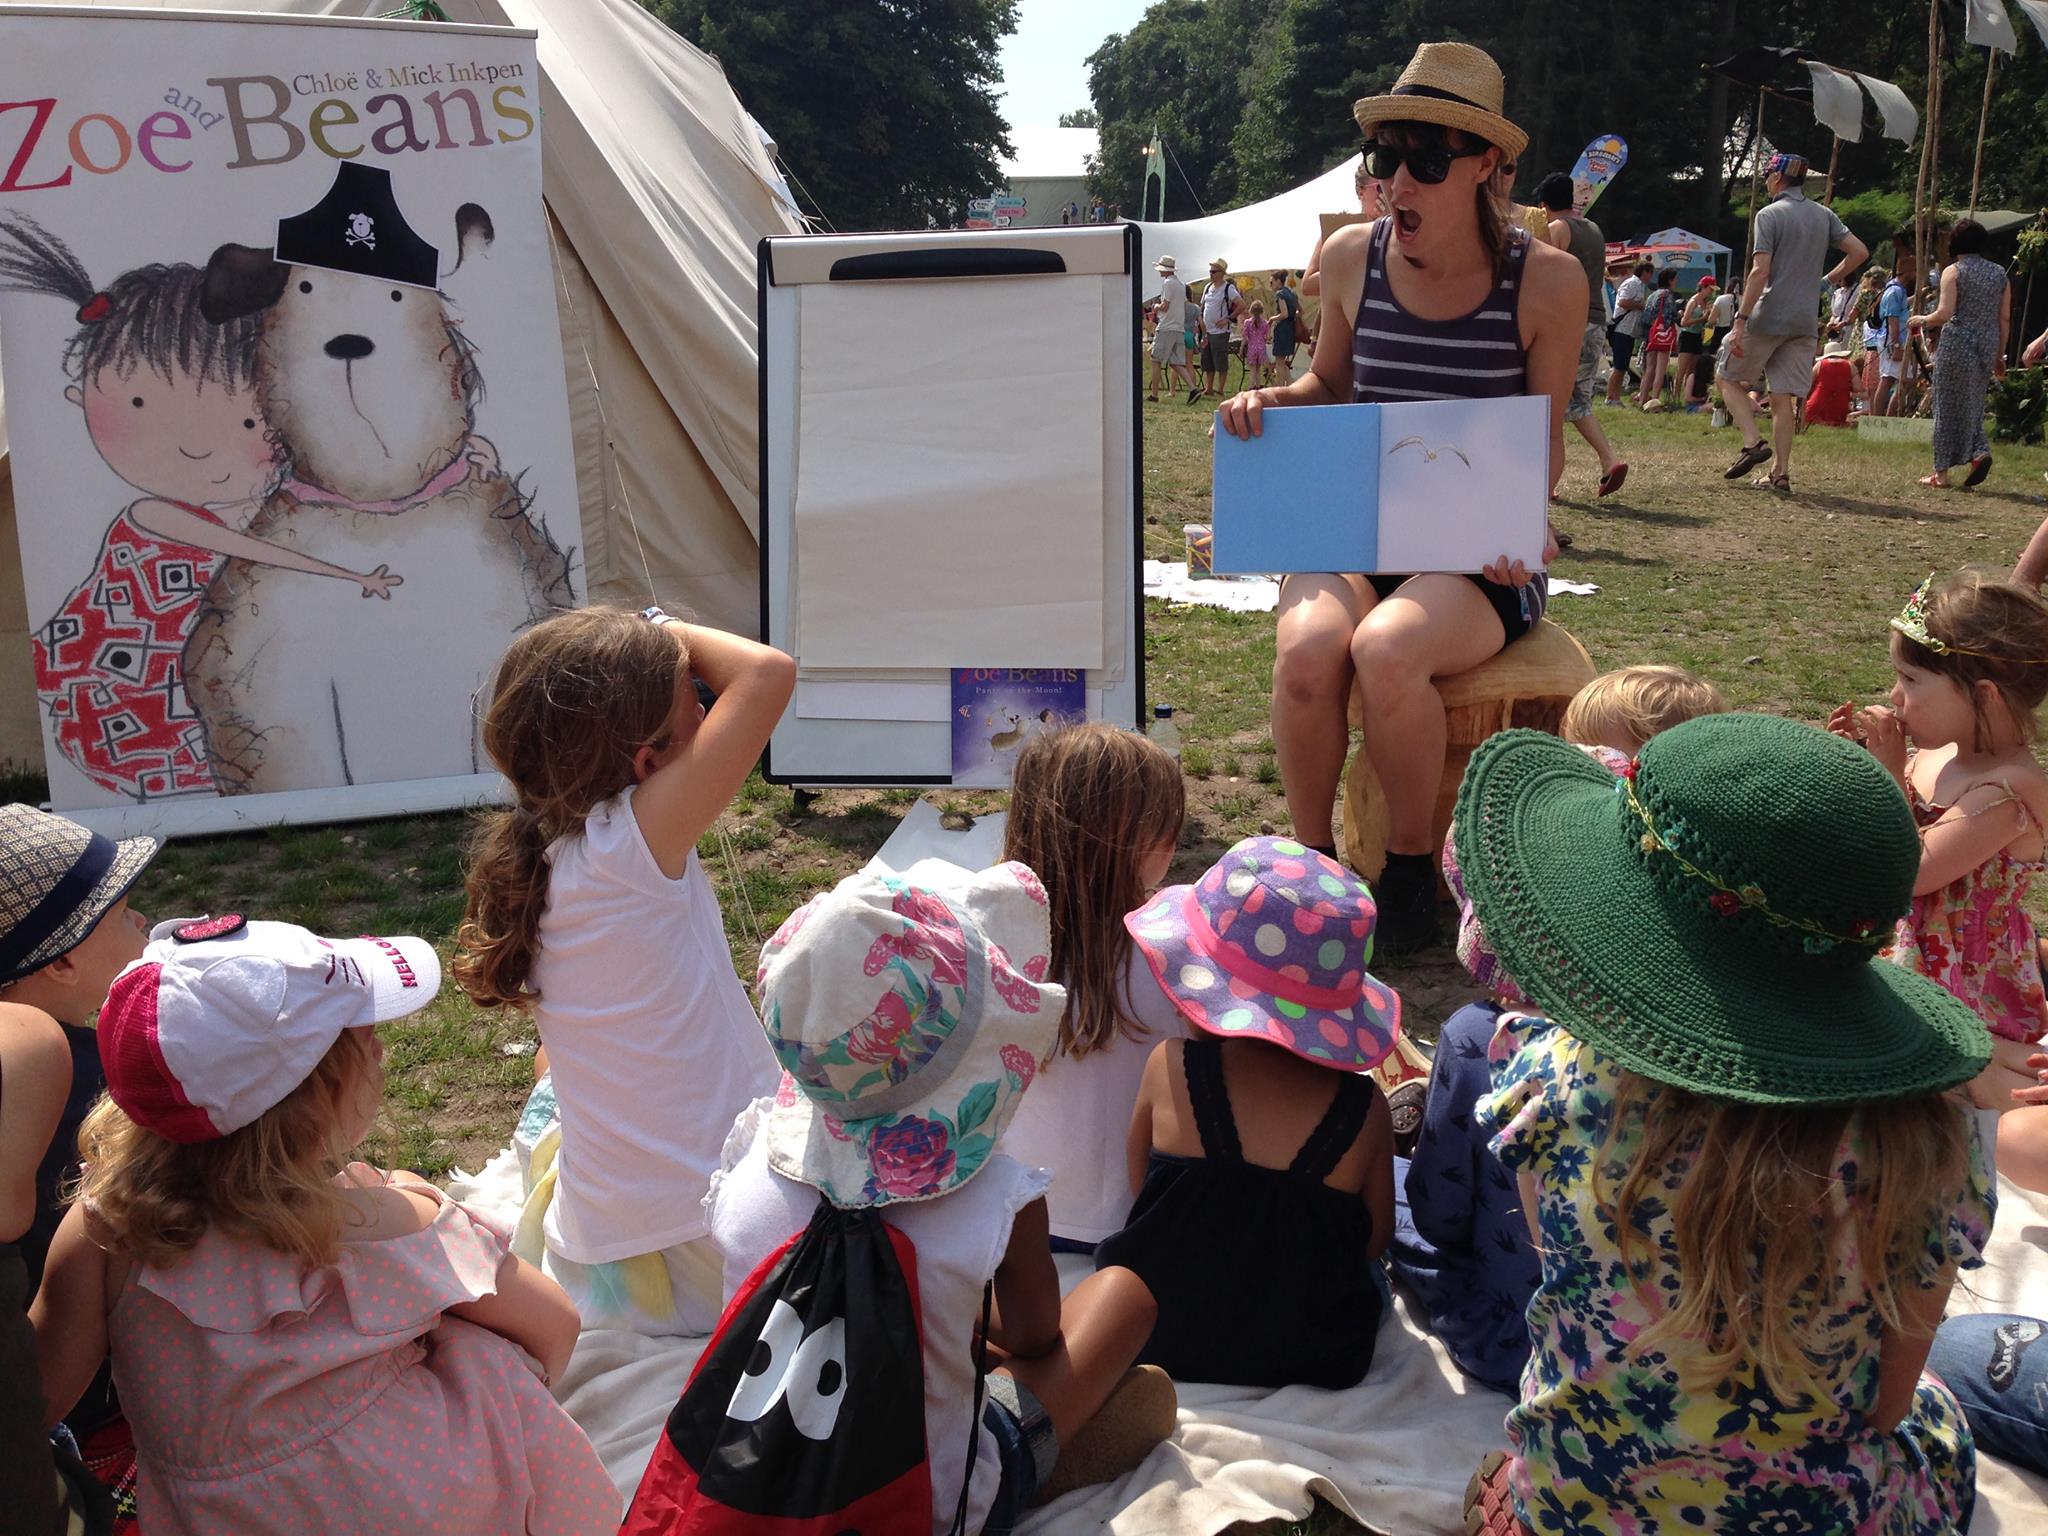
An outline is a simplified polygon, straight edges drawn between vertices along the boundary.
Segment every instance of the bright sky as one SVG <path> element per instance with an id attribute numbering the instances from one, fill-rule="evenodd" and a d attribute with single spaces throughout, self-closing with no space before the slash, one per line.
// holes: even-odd
<path id="1" fill-rule="evenodd" d="M 1051 127 L 1063 112 L 1090 105 L 1085 61 L 1109 35 L 1129 32 L 1148 8 L 1150 0 L 1019 0 L 1019 29 L 1003 42 L 1000 58 L 1004 78 L 1000 108 L 1011 127 Z"/>

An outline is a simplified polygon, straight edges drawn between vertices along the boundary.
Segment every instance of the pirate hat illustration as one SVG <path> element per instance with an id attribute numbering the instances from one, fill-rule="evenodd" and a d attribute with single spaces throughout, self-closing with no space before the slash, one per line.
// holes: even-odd
<path id="1" fill-rule="evenodd" d="M 345 160 L 338 166 L 334 183 L 314 207 L 278 221 L 274 256 L 281 263 L 326 269 L 431 290 L 438 288 L 439 251 L 410 227 L 395 200 L 389 169 Z"/>

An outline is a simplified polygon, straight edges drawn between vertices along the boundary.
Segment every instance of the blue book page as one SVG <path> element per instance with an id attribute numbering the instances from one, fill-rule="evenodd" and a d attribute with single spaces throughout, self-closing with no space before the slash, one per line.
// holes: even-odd
<path id="1" fill-rule="evenodd" d="M 1260 438 L 1238 440 L 1217 427 L 1213 450 L 1213 515 L 1215 568 L 1218 573 L 1369 572 L 1378 569 L 1378 479 L 1380 456 L 1380 405 L 1348 404 L 1265 410 Z"/>

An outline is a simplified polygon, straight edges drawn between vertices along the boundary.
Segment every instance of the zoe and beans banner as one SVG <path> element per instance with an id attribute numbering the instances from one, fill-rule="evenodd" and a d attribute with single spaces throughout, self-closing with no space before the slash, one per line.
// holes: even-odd
<path id="1" fill-rule="evenodd" d="M 451 806 L 485 793 L 477 717 L 494 663 L 517 631 L 583 597 L 580 524 L 541 188 L 540 84 L 531 32 L 431 24 L 8 6 L 0 17 L 0 352 L 31 639 L 53 804 L 104 830 L 180 831 Z"/>

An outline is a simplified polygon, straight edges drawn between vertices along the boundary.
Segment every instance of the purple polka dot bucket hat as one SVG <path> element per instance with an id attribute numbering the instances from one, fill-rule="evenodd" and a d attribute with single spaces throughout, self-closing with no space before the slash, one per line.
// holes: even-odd
<path id="1" fill-rule="evenodd" d="M 1195 885 L 1166 887 L 1124 921 L 1165 993 L 1192 1024 L 1209 1035 L 1267 1040 L 1317 1064 L 1350 1071 L 1370 1070 L 1391 1052 L 1401 1030 L 1399 994 L 1367 971 L 1377 910 L 1368 886 L 1338 863 L 1291 839 L 1256 836 L 1237 843 Z"/>

